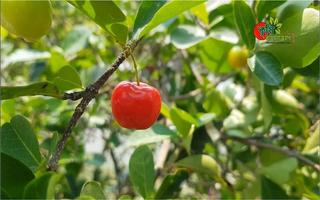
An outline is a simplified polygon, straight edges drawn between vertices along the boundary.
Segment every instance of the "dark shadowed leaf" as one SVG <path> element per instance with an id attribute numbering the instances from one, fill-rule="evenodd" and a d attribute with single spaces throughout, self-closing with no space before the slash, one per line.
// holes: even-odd
<path id="1" fill-rule="evenodd" d="M 263 176 L 261 178 L 261 198 L 264 199 L 290 199 L 282 188 L 267 178 Z"/>
<path id="2" fill-rule="evenodd" d="M 187 179 L 188 175 L 188 173 L 184 170 L 177 170 L 175 173 L 167 175 L 162 182 L 155 196 L 155 199 L 172 199 L 176 198 L 178 193 L 180 189 L 180 186 L 183 181 Z"/>
<path id="3" fill-rule="evenodd" d="M 1 128 L 1 152 L 10 156 L 18 160 L 27 166 L 31 171 L 35 172 L 40 164 L 41 160 L 41 157 L 39 149 L 39 145 L 36 136 L 33 131 L 31 126 L 27 119 L 22 116 L 18 115 L 13 117 L 10 122 L 4 124 Z"/>
<path id="4" fill-rule="evenodd" d="M 64 175 L 51 172 L 48 172 L 38 177 L 30 182 L 26 187 L 24 193 L 24 198 L 29 199 L 55 199 L 55 190 L 56 186 L 58 183 L 63 177 L 63 176 Z"/>
<path id="5" fill-rule="evenodd" d="M 1 199 L 3 199 L 4 192 L 7 196 L 7 198 L 15 198 L 13 199 L 20 198 L 20 200 L 23 196 L 23 193 L 24 189 L 28 182 L 32 180 L 34 177 L 33 173 L 22 163 L 19 161 L 5 154 L 1 153 Z"/>

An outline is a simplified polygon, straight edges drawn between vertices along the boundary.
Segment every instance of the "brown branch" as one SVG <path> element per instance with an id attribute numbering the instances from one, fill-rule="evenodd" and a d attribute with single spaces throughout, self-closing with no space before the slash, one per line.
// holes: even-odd
<path id="1" fill-rule="evenodd" d="M 223 137 L 223 139 L 228 139 L 236 141 L 241 143 L 244 144 L 258 147 L 263 148 L 269 149 L 288 156 L 294 157 L 302 163 L 303 163 L 310 166 L 315 169 L 315 170 L 320 172 L 320 164 L 312 161 L 302 155 L 298 152 L 294 150 L 284 148 L 272 145 L 273 144 L 264 143 L 257 141 L 259 140 L 249 138 L 245 138 L 234 136 L 230 136 L 225 134 L 221 137 Z"/>
<path id="2" fill-rule="evenodd" d="M 80 102 L 77 106 L 71 118 L 67 127 L 64 132 L 62 137 L 59 141 L 57 145 L 54 153 L 50 159 L 47 168 L 52 171 L 56 171 L 58 166 L 58 162 L 67 140 L 71 134 L 73 128 L 74 128 L 90 102 L 90 101 L 96 97 L 100 89 L 114 72 L 117 70 L 120 65 L 127 57 L 131 55 L 132 52 L 140 41 L 141 40 L 129 42 L 125 47 L 121 54 L 117 58 L 108 70 L 104 74 L 100 76 L 98 80 L 88 87 L 87 87 L 85 91 L 68 94 L 64 95 L 65 99 L 77 100 L 82 98 Z"/>

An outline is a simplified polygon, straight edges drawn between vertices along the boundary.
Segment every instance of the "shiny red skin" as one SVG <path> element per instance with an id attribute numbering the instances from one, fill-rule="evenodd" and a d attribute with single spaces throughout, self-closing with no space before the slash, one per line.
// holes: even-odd
<path id="1" fill-rule="evenodd" d="M 112 107 L 112 113 L 116 120 L 122 127 L 130 129 L 146 129 L 150 127 L 157 119 L 159 115 L 161 108 L 161 97 L 159 91 L 155 88 L 144 83 L 140 82 L 140 86 L 135 82 L 122 81 L 114 89 L 112 95 L 111 101 Z"/>

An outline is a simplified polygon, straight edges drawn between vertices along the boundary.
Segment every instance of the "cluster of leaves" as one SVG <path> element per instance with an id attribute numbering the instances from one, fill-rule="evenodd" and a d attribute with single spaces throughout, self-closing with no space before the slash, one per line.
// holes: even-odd
<path id="1" fill-rule="evenodd" d="M 1 82 L 5 86 L 1 87 L 1 198 L 57 198 L 101 199 L 112 198 L 129 199 L 138 195 L 148 199 L 185 198 L 240 198 L 244 199 L 299 198 L 317 199 L 319 195 L 319 175 L 314 169 L 299 162 L 297 158 L 265 148 L 253 148 L 232 138 L 248 139 L 278 147 L 287 147 L 301 153 L 306 158 L 318 164 L 320 124 L 316 122 L 319 117 L 318 90 L 317 80 L 319 73 L 319 8 L 310 1 L 256 1 L 251 5 L 242 0 L 227 3 L 194 1 L 144 1 L 140 2 L 120 1 L 81 1 L 71 0 L 67 2 L 51 1 L 54 12 L 52 31 L 39 42 L 30 45 L 1 30 L 2 73 Z M 73 131 L 59 162 L 60 172 L 46 172 L 46 165 L 74 109 L 75 103 L 62 100 L 65 92 L 82 90 L 104 72 L 130 38 L 136 39 L 145 37 L 135 52 L 143 81 L 160 89 L 163 100 L 161 115 L 158 122 L 152 128 L 142 131 L 133 131 L 121 129 L 112 118 L 110 107 L 110 97 L 113 86 L 122 80 L 134 80 L 132 67 L 127 60 L 120 66 L 119 70 L 103 88 Z M 277 19 L 282 23 L 281 34 L 294 34 L 294 42 L 289 44 L 257 42 L 253 33 L 254 24 L 269 17 Z M 235 45 L 245 45 L 250 51 L 247 68 L 234 70 L 227 61 L 228 51 Z"/>

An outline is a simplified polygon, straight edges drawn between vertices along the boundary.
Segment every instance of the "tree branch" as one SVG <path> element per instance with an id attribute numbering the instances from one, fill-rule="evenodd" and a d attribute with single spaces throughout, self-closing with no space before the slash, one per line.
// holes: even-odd
<path id="1" fill-rule="evenodd" d="M 312 161 L 302 155 L 298 152 L 297 151 L 279 147 L 271 144 L 259 142 L 258 140 L 249 138 L 244 138 L 235 136 L 231 136 L 224 134 L 222 135 L 223 139 L 227 139 L 232 140 L 239 142 L 243 144 L 254 146 L 262 148 L 271 149 L 269 150 L 275 151 L 288 156 L 294 157 L 302 163 L 303 163 L 310 166 L 316 170 L 316 171 L 320 172 L 320 164 Z"/>
<path id="2" fill-rule="evenodd" d="M 58 166 L 58 162 L 67 140 L 71 134 L 73 128 L 74 128 L 90 102 L 90 101 L 96 97 L 100 89 L 114 72 L 117 70 L 120 65 L 127 57 L 131 55 L 132 52 L 140 41 L 141 39 L 136 41 L 132 41 L 127 44 L 124 49 L 111 66 L 104 74 L 100 76 L 98 80 L 89 86 L 87 87 L 85 91 L 77 92 L 64 95 L 64 99 L 68 99 L 75 100 L 81 99 L 80 103 L 76 107 L 67 127 L 64 132 L 62 137 L 59 141 L 57 145 L 54 153 L 50 159 L 47 166 L 48 170 L 52 171 L 56 171 Z"/>

